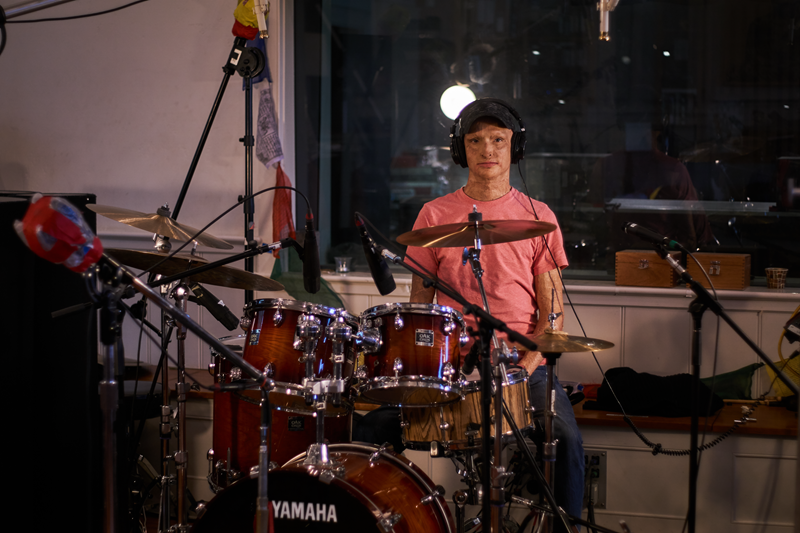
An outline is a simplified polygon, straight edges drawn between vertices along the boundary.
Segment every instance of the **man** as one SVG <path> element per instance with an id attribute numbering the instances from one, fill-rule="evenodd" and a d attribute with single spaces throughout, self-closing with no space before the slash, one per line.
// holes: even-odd
<path id="1" fill-rule="evenodd" d="M 467 221 L 474 205 L 485 220 L 539 220 L 557 224 L 555 216 L 545 204 L 531 199 L 510 186 L 510 166 L 524 155 L 524 132 L 515 112 L 506 104 L 496 99 L 480 99 L 464 108 L 456 121 L 451 147 L 456 162 L 469 168 L 468 182 L 462 189 L 424 204 L 413 229 Z M 481 263 L 485 272 L 483 280 L 491 314 L 516 331 L 538 335 L 548 327 L 547 316 L 551 309 L 562 314 L 562 283 L 557 269 L 568 266 L 561 233 L 559 229 L 545 236 L 508 243 L 482 246 Z M 558 440 L 555 476 L 555 499 L 570 515 L 581 516 L 584 470 L 582 441 L 569 400 L 556 380 L 556 403 L 555 436 Z M 436 248 L 408 247 L 407 256 L 450 285 L 470 302 L 481 304 L 482 300 L 477 282 L 468 266 L 462 266 L 462 249 L 454 247 Z M 537 413 L 544 413 L 546 372 L 539 352 L 522 352 L 519 363 L 529 374 L 530 400 Z M 421 278 L 413 276 L 410 302 L 432 303 L 436 295 L 438 304 L 461 309 L 461 305 L 432 288 L 425 288 Z M 380 431 L 372 422 L 387 419 L 377 412 L 374 417 L 366 416 L 354 432 L 354 441 L 367 436 L 365 432 Z M 474 318 L 466 316 L 467 324 L 478 330 Z M 557 329 L 561 329 L 563 319 L 561 315 L 556 321 Z"/>

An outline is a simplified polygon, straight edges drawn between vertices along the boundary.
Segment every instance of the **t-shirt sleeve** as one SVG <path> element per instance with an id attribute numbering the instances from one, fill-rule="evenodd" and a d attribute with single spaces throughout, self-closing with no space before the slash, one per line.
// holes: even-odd
<path id="1" fill-rule="evenodd" d="M 534 251 L 533 274 L 538 275 L 552 270 L 557 267 L 564 270 L 568 265 L 568 261 L 565 252 L 561 230 L 557 220 L 553 212 L 546 206 L 540 213 L 541 220 L 547 222 L 555 224 L 557 226 L 555 230 L 545 235 L 544 240 L 540 238 L 535 238 Z M 548 242 L 546 247 L 544 243 L 545 239 Z"/>
<path id="2" fill-rule="evenodd" d="M 434 248 L 427 248 L 412 246 L 408 246 L 405 258 L 410 262 L 412 266 L 419 268 L 424 271 L 426 270 L 431 274 L 436 275 L 438 270 L 438 262 Z M 417 218 L 413 227 L 414 230 L 429 227 L 436 224 L 431 224 L 431 209 L 426 205 L 424 205 Z"/>

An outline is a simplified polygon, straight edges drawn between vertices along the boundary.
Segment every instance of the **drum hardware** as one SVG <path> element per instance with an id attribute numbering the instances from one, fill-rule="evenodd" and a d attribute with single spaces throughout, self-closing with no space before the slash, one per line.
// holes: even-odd
<path id="1" fill-rule="evenodd" d="M 402 317 L 399 313 L 399 309 L 398 308 L 398 312 L 395 316 L 394 322 L 394 326 L 396 331 L 401 331 L 404 329 L 405 325 L 404 321 Z"/>
<path id="2" fill-rule="evenodd" d="M 436 485 L 435 489 L 429 494 L 421 498 L 420 501 L 422 504 L 427 505 L 434 501 L 437 498 L 445 495 L 446 491 L 441 485 Z"/>
<path id="3" fill-rule="evenodd" d="M 402 373 L 403 369 L 403 364 L 402 359 L 396 357 L 393 363 L 393 369 L 396 379 Z"/>
<path id="4" fill-rule="evenodd" d="M 276 328 L 281 326 L 284 320 L 283 314 L 281 312 L 281 308 L 282 300 L 278 298 L 278 306 L 273 315 L 273 324 Z"/>

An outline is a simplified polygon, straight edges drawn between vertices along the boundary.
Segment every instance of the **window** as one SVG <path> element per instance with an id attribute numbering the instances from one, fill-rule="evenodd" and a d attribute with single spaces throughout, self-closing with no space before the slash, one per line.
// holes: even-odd
<path id="1" fill-rule="evenodd" d="M 440 95 L 451 85 L 468 86 L 478 97 L 495 96 L 508 102 L 522 115 L 527 131 L 526 155 L 521 165 L 531 196 L 547 203 L 559 217 L 571 266 L 565 276 L 612 280 L 616 250 L 648 247 L 620 231 L 623 221 L 635 221 L 698 249 L 752 254 L 752 273 L 763 280 L 765 266 L 789 267 L 790 284 L 800 279 L 800 9 L 797 2 L 780 0 L 670 1 L 622 1 L 610 15 L 610 42 L 599 41 L 599 17 L 594 0 L 344 1 L 295 1 L 294 5 L 296 158 L 298 187 L 311 195 L 318 214 L 323 263 L 333 264 L 335 255 L 351 255 L 364 264 L 352 214 L 358 210 L 392 239 L 410 230 L 423 203 L 465 185 L 468 171 L 453 164 L 448 151 L 450 121 L 439 108 Z M 525 191 L 516 169 L 512 167 L 511 185 Z"/>

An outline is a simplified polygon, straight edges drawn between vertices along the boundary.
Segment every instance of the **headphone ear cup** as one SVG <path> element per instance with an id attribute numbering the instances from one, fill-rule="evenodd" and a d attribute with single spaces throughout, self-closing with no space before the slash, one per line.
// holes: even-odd
<path id="1" fill-rule="evenodd" d="M 467 168 L 466 159 L 464 155 L 465 149 L 463 142 L 463 137 L 457 135 L 457 123 L 451 126 L 450 147 L 451 156 L 454 162 L 463 168 Z"/>
<path id="2" fill-rule="evenodd" d="M 524 157 L 526 142 L 526 135 L 524 130 L 519 132 L 515 132 L 512 137 L 512 157 L 511 161 L 513 165 L 514 164 L 525 158 Z"/>

